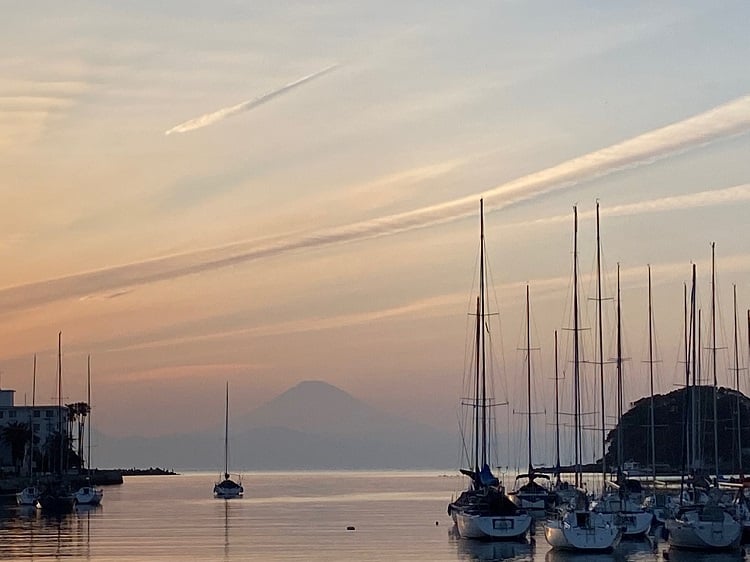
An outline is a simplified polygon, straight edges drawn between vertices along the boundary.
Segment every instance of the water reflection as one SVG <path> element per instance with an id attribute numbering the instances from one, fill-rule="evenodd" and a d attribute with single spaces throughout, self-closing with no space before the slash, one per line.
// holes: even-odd
<path id="1" fill-rule="evenodd" d="M 669 548 L 667 554 L 669 562 L 741 562 L 744 558 L 742 551 L 727 552 L 707 553 L 696 552 L 677 549 Z"/>
<path id="2" fill-rule="evenodd" d="M 555 550 L 549 549 L 545 555 L 545 562 L 623 562 L 627 559 L 622 552 L 617 549 L 610 553 L 597 553 L 575 552 L 560 550 Z"/>
<path id="3" fill-rule="evenodd" d="M 474 561 L 481 562 L 494 562 L 507 561 L 512 559 L 521 560 L 532 560 L 533 545 L 529 543 L 513 542 L 492 542 L 478 541 L 467 539 L 456 539 L 458 560 Z"/>
<path id="4" fill-rule="evenodd" d="M 652 538 L 647 536 L 640 538 L 625 538 L 621 541 L 616 550 L 630 561 L 655 561 L 659 559 L 658 543 Z"/>
<path id="5" fill-rule="evenodd" d="M 4 540 L 0 542 L 0 558 L 15 559 L 22 557 L 78 557 L 88 559 L 90 554 L 90 519 L 92 510 L 78 510 L 69 514 L 47 514 L 31 506 L 15 506 L 1 512 Z"/>

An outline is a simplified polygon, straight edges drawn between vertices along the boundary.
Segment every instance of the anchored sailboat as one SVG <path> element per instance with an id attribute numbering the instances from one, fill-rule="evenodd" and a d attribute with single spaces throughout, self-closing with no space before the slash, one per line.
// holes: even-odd
<path id="1" fill-rule="evenodd" d="M 545 523 L 544 527 L 546 541 L 555 549 L 586 552 L 611 550 L 621 539 L 621 529 L 604 516 L 589 509 L 588 498 L 584 490 L 580 489 L 571 504 L 561 505 Z M 575 462 L 575 484 L 579 489 L 582 485 L 581 452 L 581 415 L 580 366 L 579 341 L 580 337 L 578 299 L 577 257 L 577 208 L 574 206 L 573 299 L 574 377 L 573 375 Z"/>
<path id="2" fill-rule="evenodd" d="M 224 467 L 223 480 L 214 485 L 213 492 L 216 498 L 228 499 L 242 497 L 244 490 L 242 483 L 233 481 L 230 477 L 229 470 L 229 453 L 228 430 L 229 389 L 227 381 L 226 386 L 225 421 L 224 448 Z"/>
<path id="3" fill-rule="evenodd" d="M 683 480 L 681 484 L 680 507 L 674 515 L 666 520 L 665 526 L 669 533 L 670 547 L 708 552 L 737 549 L 740 543 L 742 532 L 742 526 L 720 502 L 721 493 L 717 486 L 707 489 L 707 499 L 704 504 L 696 501 L 685 504 L 683 491 L 685 470 L 683 465 Z M 690 320 L 692 341 L 692 363 L 694 378 L 699 362 L 697 351 L 700 345 L 696 343 L 696 270 L 694 263 L 692 271 L 691 308 Z M 714 244 L 712 244 L 712 340 L 714 387 L 714 393 L 716 388 L 716 358 L 715 319 L 715 267 Z M 718 473 L 716 411 L 716 400 L 714 394 L 714 451 L 716 476 L 718 480 Z M 688 385 L 686 389 L 686 395 L 691 407 L 695 410 L 695 399 L 692 394 L 696 387 Z M 700 468 L 695 446 L 693 449 L 692 466 Z M 693 437 L 696 433 L 695 417 L 691 417 L 691 424 L 685 424 L 686 428 L 690 426 Z M 692 487 L 696 499 L 699 491 L 696 480 L 693 478 Z M 684 417 L 687 422 L 687 406 Z"/>
<path id="4" fill-rule="evenodd" d="M 96 506 L 100 504 L 103 496 L 103 490 L 97 488 L 93 485 L 91 469 L 91 372 L 91 358 L 89 354 L 87 358 L 87 402 L 86 407 L 88 419 L 87 448 L 87 481 L 86 485 L 82 486 L 74 493 L 76 504 L 81 505 Z"/>
<path id="5" fill-rule="evenodd" d="M 520 507 L 535 511 L 544 511 L 550 501 L 550 493 L 547 487 L 541 485 L 535 480 L 540 479 L 549 480 L 549 475 L 536 471 L 533 466 L 532 459 L 532 429 L 531 378 L 531 336 L 530 305 L 529 286 L 526 285 L 526 315 L 527 319 L 526 332 L 527 347 L 523 349 L 526 353 L 527 379 L 527 424 L 528 468 L 526 474 L 520 474 L 516 477 L 516 481 L 527 479 L 526 483 L 509 493 L 510 499 Z"/>
<path id="6" fill-rule="evenodd" d="M 491 455 L 490 447 L 491 435 L 489 410 L 493 405 L 491 393 L 488 389 L 487 362 L 487 322 L 485 275 L 485 252 L 483 203 L 480 199 L 480 230 L 479 293 L 476 304 L 474 371 L 472 379 L 472 398 L 468 405 L 473 408 L 472 423 L 473 448 L 470 469 L 460 469 L 470 480 L 469 488 L 448 505 L 448 512 L 454 520 L 460 537 L 473 539 L 516 540 L 524 538 L 532 525 L 532 517 L 525 511 L 516 506 L 507 496 L 502 485 L 490 469 Z"/>

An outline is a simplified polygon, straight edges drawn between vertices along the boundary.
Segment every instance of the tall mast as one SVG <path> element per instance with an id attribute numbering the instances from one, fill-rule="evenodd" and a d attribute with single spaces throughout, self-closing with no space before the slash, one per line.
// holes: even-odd
<path id="1" fill-rule="evenodd" d="M 89 476 L 91 475 L 91 431 L 92 427 L 91 422 L 91 358 L 89 354 L 87 357 L 87 408 L 88 422 L 87 445 L 87 464 Z"/>
<path id="2" fill-rule="evenodd" d="M 739 349 L 739 337 L 737 311 L 737 293 L 736 284 L 733 287 L 733 300 L 734 322 L 734 356 L 735 368 L 736 398 L 736 408 L 737 430 L 738 464 L 738 473 L 741 477 L 743 473 L 742 455 L 741 420 L 740 382 Z"/>
<path id="3" fill-rule="evenodd" d="M 719 469 L 718 446 L 718 424 L 717 401 L 717 359 L 716 354 L 717 350 L 716 343 L 716 290 L 715 267 L 715 243 L 711 242 L 712 258 L 712 291 L 711 314 L 712 338 L 712 361 L 713 383 L 713 426 L 714 448 L 714 464 L 717 486 L 718 486 Z"/>
<path id="4" fill-rule="evenodd" d="M 649 367 L 650 389 L 650 442 L 651 452 L 652 484 L 655 491 L 656 473 L 655 444 L 655 425 L 654 382 L 654 377 L 653 366 L 654 362 L 653 355 L 653 319 L 652 296 L 651 273 L 651 269 L 649 264 L 648 269 L 648 312 L 649 320 L 648 324 L 649 338 Z"/>
<path id="5" fill-rule="evenodd" d="M 225 480 L 230 478 L 229 477 L 228 469 L 229 459 L 228 434 L 228 418 L 229 416 L 228 411 L 229 401 L 228 380 L 226 383 L 226 390 L 225 413 Z"/>
<path id="6" fill-rule="evenodd" d="M 488 457 L 487 412 L 486 364 L 486 342 L 484 325 L 485 313 L 485 293 L 486 289 L 485 284 L 485 244 L 483 210 L 483 199 L 480 199 L 480 251 L 481 255 L 480 264 L 480 284 L 481 326 L 481 344 L 482 354 L 481 359 L 482 363 L 481 372 L 481 388 L 482 394 L 481 398 L 482 422 L 482 468 L 488 463 Z"/>
<path id="7" fill-rule="evenodd" d="M 697 449 L 698 451 L 697 437 L 696 386 L 696 374 L 698 369 L 697 364 L 698 363 L 697 356 L 698 349 L 696 331 L 696 266 L 693 263 L 692 274 L 691 303 L 691 345 L 692 373 L 693 383 L 690 387 L 691 413 L 691 440 L 692 444 L 691 449 L 693 456 L 691 459 L 691 468 L 697 468 Z M 699 320 L 697 323 L 700 326 Z"/>
<path id="8" fill-rule="evenodd" d="M 527 283 L 526 290 L 526 304 L 527 326 L 527 406 L 528 440 L 528 474 L 531 475 L 533 471 L 532 458 L 532 445 L 531 404 L 531 343 L 530 339 L 531 335 L 530 328 L 530 307 L 529 286 Z"/>
<path id="9" fill-rule="evenodd" d="M 474 467 L 477 474 L 479 473 L 480 427 L 480 380 L 481 358 L 481 337 L 482 323 L 480 298 L 478 295 L 476 303 L 476 331 L 475 335 L 476 339 L 475 346 L 475 371 L 474 412 Z"/>
<path id="10" fill-rule="evenodd" d="M 618 469 L 622 469 L 624 447 L 622 439 L 623 434 L 622 429 L 623 400 L 622 361 L 622 333 L 621 310 L 620 273 L 620 265 L 618 262 L 617 267 L 617 353 L 616 358 L 617 380 L 617 423 L 618 433 L 617 437 L 618 441 L 617 455 Z"/>
<path id="11" fill-rule="evenodd" d="M 558 357 L 558 333 L 556 329 L 554 333 L 555 351 L 555 423 L 556 431 L 555 438 L 556 454 L 555 469 L 556 481 L 559 485 L 560 479 L 560 444 L 559 421 L 559 392 Z"/>
<path id="12" fill-rule="evenodd" d="M 685 375 L 685 413 L 684 417 L 687 421 L 687 412 L 690 402 L 690 373 L 691 369 L 690 358 L 689 329 L 689 316 L 688 307 L 687 284 L 683 282 L 683 301 L 684 309 L 683 313 L 684 327 L 684 353 Z M 690 434 L 687 423 L 685 423 L 684 444 L 683 473 L 685 465 L 689 463 L 692 456 Z"/>
<path id="13" fill-rule="evenodd" d="M 574 327 L 574 431 L 575 453 L 575 484 L 578 488 L 582 485 L 581 460 L 581 452 L 580 395 L 579 342 L 579 314 L 577 268 L 577 234 L 578 228 L 577 207 L 574 206 L 574 250 L 573 255 L 574 265 L 573 269 L 574 285 L 573 303 Z"/>
<path id="14" fill-rule="evenodd" d="M 31 436 L 30 453 L 29 470 L 29 475 L 31 476 L 33 472 L 34 458 L 34 449 L 35 451 L 34 439 L 35 435 L 34 434 L 33 424 L 30 419 L 29 425 L 31 426 L 29 428 Z M 36 380 L 36 373 L 37 361 L 36 354 L 34 354 L 33 359 L 32 393 L 32 416 L 35 406 Z"/>
<path id="15" fill-rule="evenodd" d="M 602 299 L 601 276 L 601 242 L 600 235 L 599 204 L 597 200 L 596 207 L 596 231 L 597 253 L 596 261 L 597 277 L 597 312 L 598 334 L 598 342 L 600 382 L 601 428 L 602 466 L 602 492 L 606 483 L 606 474 L 605 443 L 606 439 L 605 418 L 604 371 L 602 321 Z"/>
<path id="16" fill-rule="evenodd" d="M 63 431 L 62 414 L 62 373 L 61 350 L 61 330 L 58 334 L 58 383 L 57 387 L 58 395 L 58 430 L 59 452 L 59 468 L 60 474 L 63 470 L 63 447 L 64 443 L 62 429 Z"/>

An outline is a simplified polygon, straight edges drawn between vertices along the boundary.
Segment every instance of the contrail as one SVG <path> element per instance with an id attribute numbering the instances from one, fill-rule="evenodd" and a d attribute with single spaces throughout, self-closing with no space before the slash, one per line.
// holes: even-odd
<path id="1" fill-rule="evenodd" d="M 179 124 L 166 131 L 164 135 L 169 135 L 172 133 L 182 133 L 194 130 L 208 126 L 236 114 L 248 111 L 273 99 L 305 83 L 323 75 L 333 70 L 340 65 L 334 64 L 323 69 L 315 73 L 308 75 L 277 89 L 250 100 L 206 114 Z"/>
<path id="2" fill-rule="evenodd" d="M 750 183 L 736 186 L 682 195 L 672 196 L 626 204 L 605 207 L 601 209 L 600 215 L 607 217 L 630 216 L 723 205 L 734 203 L 750 201 Z M 503 228 L 535 227 L 552 224 L 570 222 L 571 214 L 563 214 L 525 221 L 503 224 Z M 595 211 L 578 211 L 579 220 L 595 218 Z"/>
<path id="3" fill-rule="evenodd" d="M 181 254 L 168 256 L 7 288 L 0 290 L 0 310 L 9 311 L 31 307 L 67 298 L 83 297 L 94 293 L 115 291 L 140 285 L 172 279 L 295 251 L 379 237 L 457 220 L 475 215 L 478 197 L 485 197 L 486 209 L 497 210 L 559 190 L 568 188 L 626 169 L 647 165 L 730 136 L 736 136 L 750 131 L 750 96 L 745 96 L 695 116 L 506 183 L 488 191 L 420 209 L 302 235 L 295 235 L 260 241 L 247 241 Z"/>

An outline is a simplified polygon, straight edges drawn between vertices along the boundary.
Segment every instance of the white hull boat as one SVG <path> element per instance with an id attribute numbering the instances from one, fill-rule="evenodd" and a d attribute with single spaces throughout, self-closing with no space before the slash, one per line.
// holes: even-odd
<path id="1" fill-rule="evenodd" d="M 621 499 L 615 494 L 606 496 L 592 505 L 592 510 L 602 515 L 611 524 L 622 528 L 623 537 L 639 537 L 644 535 L 649 531 L 653 518 L 653 514 L 647 511 L 637 503 L 628 498 Z"/>
<path id="2" fill-rule="evenodd" d="M 621 538 L 622 533 L 620 528 L 608 521 L 606 517 L 594 512 L 577 510 L 566 510 L 561 512 L 557 518 L 549 520 L 545 523 L 545 538 L 553 549 L 589 552 L 605 552 L 610 551 L 617 546 Z"/>
<path id="3" fill-rule="evenodd" d="M 230 479 L 229 468 L 229 440 L 228 436 L 229 428 L 229 389 L 227 381 L 226 388 L 225 419 L 224 450 L 224 467 L 223 480 L 215 483 L 213 490 L 214 497 L 221 499 L 230 499 L 243 497 L 244 489 L 240 481 L 236 482 Z"/>
<path id="4" fill-rule="evenodd" d="M 88 505 L 93 506 L 100 505 L 103 495 L 103 491 L 92 486 L 83 486 L 74 493 L 76 505 Z"/>
<path id="5" fill-rule="evenodd" d="M 463 512 L 457 512 L 453 514 L 460 536 L 469 539 L 492 540 L 522 540 L 529 531 L 533 520 L 531 516 L 525 513 L 512 516 L 488 516 Z"/>
<path id="6" fill-rule="evenodd" d="M 16 493 L 17 504 L 21 506 L 35 506 L 40 495 L 41 491 L 37 487 L 33 486 L 25 487 L 21 492 Z"/>
<path id="7" fill-rule="evenodd" d="M 691 506 L 680 510 L 675 516 L 666 521 L 666 528 L 669 533 L 669 545 L 674 548 L 707 551 L 733 550 L 739 547 L 742 534 L 742 525 L 725 510 L 717 506 L 708 505 L 706 506 Z"/>
<path id="8" fill-rule="evenodd" d="M 242 497 L 244 490 L 242 485 L 235 482 L 228 478 L 227 474 L 227 478 L 221 482 L 214 485 L 214 493 L 215 497 L 223 499 L 229 499 Z"/>

